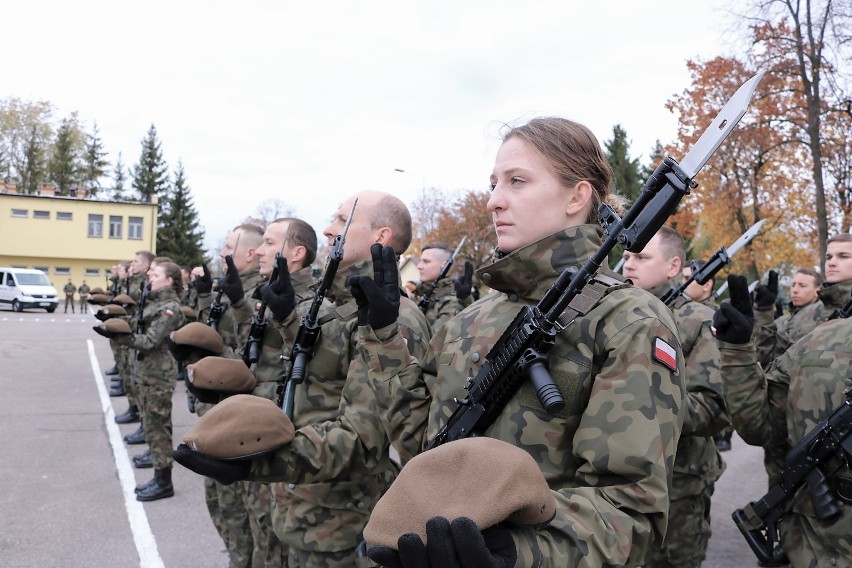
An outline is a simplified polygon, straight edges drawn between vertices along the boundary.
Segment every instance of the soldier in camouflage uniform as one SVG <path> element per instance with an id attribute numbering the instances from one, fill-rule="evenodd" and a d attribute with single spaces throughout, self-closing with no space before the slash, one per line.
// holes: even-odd
<path id="1" fill-rule="evenodd" d="M 84 280 L 79 288 L 78 288 L 80 313 L 86 313 L 87 307 L 87 302 L 91 289 L 88 285 L 85 280 Z"/>
<path id="2" fill-rule="evenodd" d="M 120 424 L 140 421 L 138 410 L 140 403 L 137 395 L 134 374 L 136 352 L 125 345 L 120 345 L 116 355 L 116 362 L 122 382 L 122 389 L 128 399 L 128 410 L 123 414 L 116 416 L 115 421 Z M 125 292 L 137 303 L 141 300 L 143 286 L 147 286 L 147 272 L 154 257 L 150 251 L 137 251 L 127 269 L 125 284 Z M 130 325 L 132 330 L 135 325 L 131 317 Z M 141 430 L 137 430 L 137 435 L 142 434 Z M 144 429 L 144 424 L 139 426 Z"/>
<path id="3" fill-rule="evenodd" d="M 207 322 L 211 307 L 215 300 L 225 306 L 217 323 L 217 329 L 224 342 L 223 357 L 240 358 L 247 338 L 255 305 L 254 294 L 266 281 L 259 271 L 259 258 L 255 251 L 263 242 L 263 230 L 254 224 L 243 224 L 233 228 L 218 256 L 226 263 L 227 272 L 215 296 L 212 291 L 212 278 L 206 266 L 194 268 L 192 272 L 198 276 L 194 281 L 198 297 L 198 321 Z M 227 548 L 231 568 L 252 567 L 255 547 L 247 506 L 246 487 L 238 484 L 224 485 L 205 477 L 205 499 L 211 519 Z M 200 418 L 213 406 L 199 402 L 196 406 L 196 412 Z"/>
<path id="4" fill-rule="evenodd" d="M 421 301 L 428 293 L 428 307 L 425 314 L 433 332 L 436 333 L 444 323 L 453 317 L 470 304 L 470 287 L 468 286 L 467 295 L 460 299 L 457 295 L 456 284 L 454 280 L 448 277 L 438 280 L 445 263 L 453 252 L 448 245 L 441 243 L 432 243 L 423 247 L 417 268 L 420 274 L 420 284 L 415 288 L 415 293 Z"/>
<path id="5" fill-rule="evenodd" d="M 711 309 L 682 295 L 669 304 L 675 319 L 686 365 L 687 412 L 677 449 L 669 512 L 670 523 L 663 549 L 654 550 L 646 567 L 699 567 L 704 558 L 711 533 L 710 520 L 710 505 L 715 483 L 725 469 L 713 437 L 731 422 L 725 406 L 719 362 L 719 352 L 711 332 L 713 313 Z M 663 227 L 648 243 L 640 253 L 625 252 L 624 276 L 640 287 L 659 297 L 681 283 L 685 246 L 682 237 L 670 227 Z"/>
<path id="6" fill-rule="evenodd" d="M 723 303 L 715 319 L 727 400 L 736 430 L 747 443 L 759 446 L 770 444 L 781 445 L 788 451 L 845 400 L 843 391 L 850 387 L 849 363 L 852 352 L 852 319 L 841 319 L 822 324 L 796 342 L 774 361 L 773 365 L 765 374 L 758 362 L 757 351 L 751 340 L 753 321 L 745 278 L 729 277 L 731 301 Z M 825 470 L 835 499 L 844 498 L 845 506 L 840 507 L 840 515 L 823 521 L 816 520 L 807 484 L 803 484 L 788 504 L 779 525 L 781 544 L 793 568 L 816 568 L 852 565 L 852 475 L 849 463 L 838 455 Z M 780 471 L 784 463 L 782 451 L 775 469 Z"/>
<path id="7" fill-rule="evenodd" d="M 510 401 L 485 434 L 518 446 L 534 456 L 557 501 L 556 517 L 549 525 L 537 528 L 503 524 L 491 528 L 490 539 L 464 542 L 466 551 L 487 549 L 478 560 L 490 566 L 491 556 L 499 556 L 505 566 L 641 566 L 666 533 L 675 450 L 686 411 L 683 362 L 672 314 L 658 300 L 605 269 L 596 276 L 597 302 L 578 311 L 576 320 L 559 334 L 548 358 L 550 372 L 567 403 L 556 416 L 547 415 L 528 381 Z M 359 343 L 365 351 L 379 414 L 404 460 L 423 450 L 464 396 L 465 378 L 477 373 L 486 356 L 522 306 L 537 302 L 564 268 L 580 266 L 600 247 L 602 231 L 597 224 L 599 202 L 618 200 L 610 192 L 612 175 L 594 134 L 581 125 L 559 118 L 541 118 L 509 131 L 499 149 L 491 178 L 492 192 L 488 205 L 497 231 L 498 247 L 494 263 L 477 270 L 480 279 L 494 290 L 451 320 L 432 338 L 426 358 L 412 359 L 395 323 L 382 327 L 382 313 L 393 307 L 393 298 L 369 303 L 370 328 L 359 328 Z M 398 556 L 401 566 L 429 566 L 428 557 L 415 553 Z M 453 526 L 425 544 L 430 556 L 434 542 L 453 542 Z M 369 554 L 378 561 L 393 553 L 372 547 Z M 361 282 L 366 297 L 375 298 L 374 285 Z"/>
<path id="8" fill-rule="evenodd" d="M 166 339 L 170 333 L 184 324 L 178 298 L 182 291 L 182 281 L 179 267 L 173 263 L 162 262 L 148 272 L 150 289 L 141 316 L 141 332 L 117 337 L 118 342 L 137 351 L 134 375 L 137 383 L 141 414 L 144 425 L 144 437 L 151 451 L 151 459 L 154 469 L 154 478 L 147 483 L 136 487 L 137 501 L 151 501 L 174 496 L 174 490 L 171 480 L 172 452 L 172 399 L 177 373 L 177 366 L 167 347 Z"/>
<path id="9" fill-rule="evenodd" d="M 785 335 L 779 335 L 777 348 L 779 355 L 793 342 L 797 341 L 831 316 L 833 312 L 843 306 L 852 293 L 852 234 L 847 233 L 834 236 L 828 240 L 825 261 L 825 281 L 818 291 L 819 301 L 802 308 L 795 319 L 789 322 Z"/>

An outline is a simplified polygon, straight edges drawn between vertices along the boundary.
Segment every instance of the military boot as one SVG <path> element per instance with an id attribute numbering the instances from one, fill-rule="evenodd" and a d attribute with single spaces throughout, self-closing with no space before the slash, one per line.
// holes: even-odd
<path id="1" fill-rule="evenodd" d="M 138 412 L 138 408 L 134 405 L 130 405 L 127 411 L 122 414 L 115 417 L 115 422 L 119 424 L 136 423 L 142 421 Z"/>
<path id="2" fill-rule="evenodd" d="M 124 441 L 129 445 L 135 445 L 147 443 L 145 442 L 143 425 L 141 423 L 136 431 L 124 436 Z"/>
<path id="3" fill-rule="evenodd" d="M 142 484 L 137 485 L 134 490 L 136 494 L 137 494 L 148 489 L 156 484 L 156 478 L 154 477 L 147 482 Z"/>
<path id="4" fill-rule="evenodd" d="M 144 452 L 140 454 L 133 456 L 132 460 L 135 467 L 139 469 L 149 468 L 153 467 L 151 455 L 151 450 L 149 449 Z"/>
<path id="5" fill-rule="evenodd" d="M 174 496 L 174 491 L 171 479 L 171 467 L 155 469 L 154 474 L 153 484 L 141 489 L 137 494 L 136 500 L 140 501 L 151 501 Z"/>
<path id="6" fill-rule="evenodd" d="M 113 367 L 107 370 L 106 370 L 104 374 L 108 376 L 116 376 L 118 375 L 118 371 L 116 366 L 114 364 Z"/>
<path id="7" fill-rule="evenodd" d="M 113 384 L 110 388 L 108 393 L 110 397 L 121 397 L 126 395 L 123 383 L 116 383 L 118 384 Z"/>

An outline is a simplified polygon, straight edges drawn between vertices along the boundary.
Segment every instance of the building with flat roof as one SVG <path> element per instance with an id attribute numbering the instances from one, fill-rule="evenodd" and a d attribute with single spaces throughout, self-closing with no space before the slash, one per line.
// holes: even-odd
<path id="1" fill-rule="evenodd" d="M 90 287 L 106 287 L 110 268 L 117 262 L 131 260 L 139 249 L 156 252 L 157 222 L 158 207 L 156 197 L 153 202 L 113 201 L 86 197 L 81 189 L 72 196 L 57 196 L 53 184 L 42 185 L 38 194 L 18 194 L 17 185 L 0 179 L 0 266 L 40 269 L 46 273 L 55 287 L 60 291 L 70 278 L 77 287 L 85 280 Z"/>

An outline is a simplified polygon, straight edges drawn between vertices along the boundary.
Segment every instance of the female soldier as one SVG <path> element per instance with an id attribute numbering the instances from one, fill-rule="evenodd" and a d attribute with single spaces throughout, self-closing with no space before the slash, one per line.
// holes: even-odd
<path id="1" fill-rule="evenodd" d="M 172 452 L 172 395 L 175 387 L 177 374 L 177 363 L 169 351 L 166 339 L 171 332 L 181 327 L 184 323 L 179 301 L 183 288 L 180 268 L 174 263 L 166 261 L 157 263 L 148 271 L 149 291 L 142 316 L 141 332 L 117 337 L 118 341 L 137 350 L 136 378 L 139 389 L 140 409 L 144 425 L 144 436 L 151 452 L 151 461 L 155 470 L 151 481 L 136 488 L 138 501 L 150 501 L 173 496 L 174 492 L 171 480 Z"/>
<path id="2" fill-rule="evenodd" d="M 524 449 L 535 459 L 557 503 L 555 518 L 544 528 L 499 524 L 500 534 L 473 532 L 476 542 L 471 541 L 470 520 L 433 518 L 427 523 L 428 543 L 412 546 L 410 533 L 399 538 L 398 550 L 372 546 L 369 554 L 381 564 L 392 566 L 482 565 L 519 566 L 639 566 L 651 548 L 660 546 L 666 530 L 672 465 L 683 416 L 683 363 L 671 313 L 657 299 L 606 270 L 596 279 L 605 287 L 604 295 L 559 334 L 548 356 L 549 371 L 565 399 L 565 408 L 553 417 L 545 412 L 527 380 L 484 434 Z M 368 355 L 371 383 L 385 428 L 405 461 L 424 449 L 465 396 L 465 378 L 476 375 L 486 356 L 523 306 L 535 304 L 564 269 L 582 265 L 601 246 L 598 205 L 619 200 L 609 192 L 613 177 L 596 138 L 586 127 L 562 118 L 538 118 L 506 132 L 491 177 L 492 193 L 487 205 L 494 222 L 498 245 L 494 262 L 478 270 L 480 280 L 495 290 L 454 317 L 433 338 L 424 362 L 410 358 L 393 319 L 393 285 L 380 288 L 368 276 L 352 279 L 353 293 L 369 314 L 370 327 L 361 328 L 362 347 Z M 385 254 L 374 257 L 378 275 L 394 268 Z M 478 549 L 485 556 L 471 560 Z"/>

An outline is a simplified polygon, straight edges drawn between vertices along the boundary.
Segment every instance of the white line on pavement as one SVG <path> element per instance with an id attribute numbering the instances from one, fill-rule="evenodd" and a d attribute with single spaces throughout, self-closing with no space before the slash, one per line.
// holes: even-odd
<path id="1" fill-rule="evenodd" d="M 165 566 L 159 554 L 157 544 L 150 526 L 142 503 L 136 500 L 135 489 L 136 483 L 129 457 L 123 443 L 120 431 L 114 420 L 115 415 L 106 389 L 97 358 L 94 351 L 94 345 L 91 340 L 87 340 L 88 351 L 95 380 L 102 405 L 108 435 L 122 488 L 127 513 L 136 548 L 140 559 L 140 566 L 144 568 L 159 568 Z"/>

